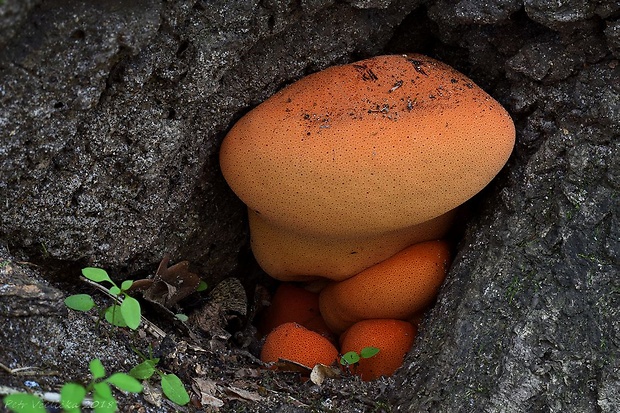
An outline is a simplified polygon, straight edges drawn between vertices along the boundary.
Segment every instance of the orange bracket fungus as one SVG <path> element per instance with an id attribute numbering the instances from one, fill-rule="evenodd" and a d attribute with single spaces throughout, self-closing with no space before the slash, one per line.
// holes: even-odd
<path id="1" fill-rule="evenodd" d="M 258 326 L 258 330 L 263 334 L 267 334 L 280 325 L 289 322 L 295 322 L 312 331 L 315 331 L 329 339 L 331 338 L 331 332 L 325 323 L 319 311 L 319 294 L 304 289 L 289 283 L 281 283 L 271 300 L 271 304 L 261 316 Z"/>
<path id="2" fill-rule="evenodd" d="M 259 264 L 272 277 L 282 280 L 298 281 L 321 277 L 337 280 L 346 279 L 417 242 L 441 238 L 450 224 L 450 211 L 480 191 L 499 172 L 511 153 L 515 137 L 514 123 L 502 106 L 465 76 L 448 66 L 426 56 L 413 54 L 380 56 L 350 64 L 332 67 L 306 77 L 281 90 L 241 118 L 225 137 L 220 150 L 220 164 L 225 180 L 249 209 L 252 249 Z"/>
<path id="3" fill-rule="evenodd" d="M 485 187 L 507 162 L 515 143 L 515 127 L 504 108 L 463 74 L 431 58 L 415 54 L 380 56 L 341 66 L 332 67 L 306 77 L 286 87 L 249 112 L 234 125 L 221 144 L 220 169 L 231 188 L 248 207 L 252 251 L 264 272 L 281 281 L 317 281 L 314 286 L 329 282 L 319 295 L 320 321 L 341 337 L 341 352 L 358 351 L 370 345 L 381 349 L 377 356 L 359 361 L 359 373 L 364 381 L 395 372 L 415 339 L 416 328 L 406 320 L 415 320 L 434 300 L 446 273 L 450 257 L 447 243 L 442 240 L 454 220 L 455 209 Z M 313 363 L 329 364 L 336 359 L 337 350 L 326 338 L 295 323 L 284 323 L 267 335 L 261 358 L 267 362 L 286 357 L 312 368 Z M 292 300 L 296 295 L 302 305 L 294 318 L 313 316 L 313 308 L 316 297 L 288 288 Z M 290 317 L 281 310 L 282 297 L 273 298 L 274 321 L 264 321 L 264 333 Z"/>
<path id="4" fill-rule="evenodd" d="M 323 289 L 320 294 L 320 311 L 328 327 L 335 333 L 341 333 L 356 322 L 368 319 L 394 319 L 409 320 L 418 312 L 433 302 L 445 277 L 450 255 L 448 244 L 444 241 L 426 241 L 412 246 L 346 280 L 332 283 Z"/>
<path id="5" fill-rule="evenodd" d="M 390 376 L 400 367 L 405 356 L 413 344 L 417 332 L 414 326 L 406 321 L 389 319 L 371 319 L 358 322 L 350 327 L 343 335 L 342 339 L 341 352 L 346 353 L 350 351 L 360 352 L 364 347 L 375 347 L 379 349 L 379 353 L 369 358 L 360 359 L 357 366 L 353 366 L 351 370 L 365 381 L 373 380 L 381 376 Z"/>
<path id="6" fill-rule="evenodd" d="M 267 337 L 263 346 L 260 357 L 262 361 L 268 363 L 280 360 L 286 360 L 295 362 L 311 369 L 317 364 L 331 365 L 338 359 L 338 351 L 334 345 L 326 338 L 315 332 L 311 331 L 296 323 L 290 322 L 282 324 L 274 329 Z"/>

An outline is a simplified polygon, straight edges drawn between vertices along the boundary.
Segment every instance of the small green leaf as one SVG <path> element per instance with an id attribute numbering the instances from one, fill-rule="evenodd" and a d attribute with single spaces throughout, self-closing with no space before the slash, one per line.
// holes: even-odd
<path id="1" fill-rule="evenodd" d="M 121 290 L 126 291 L 130 289 L 133 284 L 133 280 L 126 280 L 122 282 L 121 286 Z"/>
<path id="2" fill-rule="evenodd" d="M 175 314 L 175 317 L 181 321 L 184 322 L 188 321 L 188 316 L 184 314 Z"/>
<path id="3" fill-rule="evenodd" d="M 43 402 L 41 399 L 33 395 L 25 393 L 14 393 L 3 398 L 3 403 L 10 411 L 18 413 L 48 413 Z"/>
<path id="4" fill-rule="evenodd" d="M 200 281 L 196 289 L 197 292 L 205 291 L 208 287 L 208 285 L 204 280 L 200 280 Z"/>
<path id="5" fill-rule="evenodd" d="M 112 282 L 108 274 L 105 270 L 98 268 L 92 267 L 82 268 L 82 273 L 84 277 L 93 281 L 98 282 L 107 281 Z"/>
<path id="6" fill-rule="evenodd" d="M 148 379 L 154 374 L 155 370 L 155 366 L 160 359 L 153 359 L 151 360 L 147 360 L 137 365 L 130 370 L 129 374 L 133 377 L 137 379 L 142 380 Z"/>
<path id="7" fill-rule="evenodd" d="M 73 310 L 80 311 L 88 311 L 94 307 L 95 303 L 93 299 L 90 295 L 86 294 L 75 294 L 77 295 L 72 295 L 68 297 L 64 300 L 66 306 Z"/>
<path id="8" fill-rule="evenodd" d="M 115 286 L 110 287 L 109 292 L 113 295 L 117 296 L 121 294 L 121 290 L 118 286 L 114 285 Z"/>
<path id="9" fill-rule="evenodd" d="M 365 347 L 360 351 L 360 355 L 361 357 L 366 359 L 374 356 L 380 352 L 380 349 L 375 347 Z"/>
<path id="10" fill-rule="evenodd" d="M 89 364 L 89 368 L 93 377 L 94 380 L 99 379 L 105 377 L 105 369 L 102 363 L 99 359 L 92 359 Z"/>
<path id="11" fill-rule="evenodd" d="M 81 405 L 86 395 L 86 389 L 82 385 L 75 383 L 67 383 L 62 386 L 60 394 L 61 394 L 61 405 L 64 412 L 69 413 L 81 413 Z"/>
<path id="12" fill-rule="evenodd" d="M 359 354 L 354 351 L 349 351 L 342 356 L 340 360 L 340 363 L 345 366 L 347 365 L 351 365 L 359 362 L 360 358 Z"/>
<path id="13" fill-rule="evenodd" d="M 186 404 L 191 400 L 181 381 L 176 375 L 172 374 L 161 374 L 161 384 L 163 392 L 170 400 L 179 405 L 182 406 Z"/>
<path id="14" fill-rule="evenodd" d="M 127 326 L 133 330 L 137 329 L 140 324 L 141 318 L 141 314 L 140 305 L 138 301 L 134 298 L 128 295 L 126 295 L 121 305 L 121 312 Z"/>
<path id="15" fill-rule="evenodd" d="M 113 396 L 112 391 L 109 385 L 105 382 L 98 382 L 93 385 L 93 397 L 94 413 L 114 413 L 117 408 L 117 403 Z"/>
<path id="16" fill-rule="evenodd" d="M 105 319 L 111 324 L 118 327 L 128 327 L 124 319 L 122 314 L 120 305 L 114 304 L 107 308 L 105 312 Z"/>
<path id="17" fill-rule="evenodd" d="M 114 373 L 105 381 L 112 384 L 121 390 L 133 393 L 140 393 L 143 388 L 139 381 L 135 378 L 127 374 L 123 373 Z"/>
<path id="18" fill-rule="evenodd" d="M 98 395 L 104 399 L 109 400 L 114 398 L 111 387 L 110 387 L 108 383 L 104 381 L 101 381 L 93 384 L 93 393 Z"/>

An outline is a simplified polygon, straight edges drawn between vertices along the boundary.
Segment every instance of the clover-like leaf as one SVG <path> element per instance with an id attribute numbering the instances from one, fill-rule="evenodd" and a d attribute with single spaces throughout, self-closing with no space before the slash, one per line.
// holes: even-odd
<path id="1" fill-rule="evenodd" d="M 117 403 L 112 394 L 112 390 L 107 382 L 98 382 L 93 385 L 93 397 L 94 413 L 114 413 L 117 408 Z"/>
<path id="2" fill-rule="evenodd" d="M 105 373 L 105 368 L 102 363 L 99 359 L 94 359 L 90 361 L 89 366 L 89 370 L 90 370 L 94 380 L 99 379 L 105 377 L 106 371 Z"/>
<path id="3" fill-rule="evenodd" d="M 130 296 L 126 295 L 120 307 L 123 319 L 128 327 L 134 330 L 137 329 L 140 324 L 141 318 L 141 311 L 139 302 L 134 298 Z"/>
<path id="4" fill-rule="evenodd" d="M 360 358 L 360 355 L 356 352 L 354 351 L 350 351 L 341 356 L 340 363 L 345 366 L 347 365 L 351 365 L 359 362 Z"/>
<path id="5" fill-rule="evenodd" d="M 200 281 L 196 289 L 197 292 L 205 291 L 208 287 L 208 285 L 204 280 L 200 280 Z"/>
<path id="6" fill-rule="evenodd" d="M 121 290 L 126 291 L 130 289 L 134 282 L 133 280 L 126 280 L 121 283 Z"/>
<path id="7" fill-rule="evenodd" d="M 77 311 L 84 311 L 82 312 L 88 311 L 94 307 L 95 303 L 93 299 L 90 295 L 86 294 L 76 294 L 68 297 L 64 300 L 65 305 L 70 308 Z"/>
<path id="8" fill-rule="evenodd" d="M 135 366 L 130 370 L 129 374 L 133 377 L 137 379 L 142 380 L 149 379 L 155 372 L 155 365 L 158 363 L 159 359 L 150 359 L 143 362 Z"/>
<path id="9" fill-rule="evenodd" d="M 122 314 L 120 305 L 115 304 L 108 307 L 105 311 L 105 319 L 111 324 L 118 327 L 127 327 L 127 324 L 124 319 Z"/>
<path id="10" fill-rule="evenodd" d="M 25 393 L 14 393 L 3 398 L 4 406 L 15 413 L 48 413 L 42 400 L 36 396 Z"/>
<path id="11" fill-rule="evenodd" d="M 181 321 L 184 322 L 188 321 L 189 317 L 187 315 L 180 313 L 179 314 L 175 314 L 175 317 Z"/>
<path id="12" fill-rule="evenodd" d="M 69 413 L 81 413 L 81 405 L 86 395 L 86 389 L 82 385 L 75 383 L 70 382 L 63 385 L 60 392 L 61 396 L 61 405 L 64 412 Z"/>
<path id="13" fill-rule="evenodd" d="M 170 400 L 179 405 L 182 406 L 186 404 L 191 400 L 181 381 L 176 375 L 172 374 L 161 374 L 161 384 L 163 392 Z"/>
<path id="14" fill-rule="evenodd" d="M 128 374 L 122 373 L 113 373 L 110 377 L 106 379 L 106 382 L 112 384 L 121 390 L 133 393 L 140 393 L 143 388 L 141 384 L 137 379 L 133 377 Z"/>
<path id="15" fill-rule="evenodd" d="M 113 283 L 106 271 L 100 268 L 92 267 L 87 267 L 82 269 L 82 273 L 84 277 L 95 282 L 109 281 L 109 282 Z"/>
<path id="16" fill-rule="evenodd" d="M 380 349 L 375 347 L 370 346 L 364 348 L 360 351 L 360 355 L 361 357 L 366 359 L 374 356 L 380 352 Z"/>

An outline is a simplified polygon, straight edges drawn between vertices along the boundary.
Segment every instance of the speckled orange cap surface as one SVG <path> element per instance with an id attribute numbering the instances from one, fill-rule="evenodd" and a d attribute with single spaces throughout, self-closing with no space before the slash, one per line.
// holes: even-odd
<path id="1" fill-rule="evenodd" d="M 277 327 L 268 335 L 262 348 L 260 357 L 262 361 L 267 363 L 279 361 L 279 359 L 293 361 L 303 365 L 311 369 L 317 364 L 321 363 L 327 365 L 333 364 L 337 359 L 338 355 L 338 351 L 335 347 L 328 339 L 313 331 L 311 331 L 296 323 L 284 323 Z"/>
<path id="2" fill-rule="evenodd" d="M 405 356 L 412 346 L 418 330 L 409 323 L 401 320 L 384 319 L 363 320 L 350 327 L 343 335 L 341 353 L 344 354 L 350 351 L 360 352 L 366 347 L 376 347 L 380 352 L 371 358 L 361 358 L 357 366 L 350 366 L 349 369 L 366 381 L 374 380 L 381 376 L 390 376 L 402 365 Z"/>
<path id="3" fill-rule="evenodd" d="M 466 77 L 448 66 L 426 56 L 412 54 L 380 56 L 350 64 L 332 67 L 306 77 L 281 90 L 238 121 L 223 141 L 220 153 L 220 165 L 225 178 L 233 190 L 257 216 L 280 231 L 289 231 L 297 236 L 335 239 L 370 238 L 417 225 L 446 213 L 470 198 L 488 184 L 506 162 L 514 146 L 515 130 L 511 118 L 501 105 Z M 397 252 L 393 250 L 384 258 Z M 268 259 L 278 260 L 277 255 Z"/>

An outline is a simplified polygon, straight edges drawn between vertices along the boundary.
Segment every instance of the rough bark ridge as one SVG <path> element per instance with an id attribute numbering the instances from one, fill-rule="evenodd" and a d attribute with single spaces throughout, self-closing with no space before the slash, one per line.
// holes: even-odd
<path id="1" fill-rule="evenodd" d="M 33 259 L 46 255 L 60 260 L 135 270 L 157 263 L 164 252 L 200 265 L 205 276 L 215 282 L 238 268 L 238 253 L 247 243 L 243 206 L 226 187 L 217 168 L 217 148 L 225 132 L 237 118 L 285 84 L 324 67 L 382 53 L 421 52 L 445 61 L 467 74 L 507 107 L 517 123 L 517 147 L 508 167 L 479 199 L 446 283 L 412 353 L 395 378 L 356 388 L 357 394 L 379 389 L 389 393 L 395 411 L 434 412 L 620 412 L 620 86 L 620 6 L 617 1 L 477 0 L 450 1 L 314 0 L 287 3 L 276 1 L 66 1 L 6 0 L 0 5 L 0 243 Z M 62 308 L 54 308 L 59 292 L 45 287 L 45 276 L 33 282 L 35 290 L 16 287 L 14 264 L 0 266 L 0 291 L 6 297 L 27 297 L 11 309 L 0 305 L 4 328 L 0 330 L 0 344 L 23 335 L 23 349 L 31 343 L 44 349 L 48 337 L 61 336 L 68 346 L 54 354 L 49 348 L 44 363 L 98 353 L 96 348 L 69 347 L 75 337 Z M 251 411 L 275 411 L 273 402 L 230 406 Z M 337 399 L 323 386 L 324 402 L 314 410 L 329 410 Z M 13 367 L 34 362 L 4 351 Z M 340 397 L 338 411 L 357 411 L 360 407 Z M 25 304 L 40 291 L 42 311 Z M 305 411 L 286 401 L 277 403 L 281 411 Z M 2 248 L 2 260 L 12 261 L 9 251 Z M 20 269 L 20 276 L 38 278 Z M 121 350 L 109 353 L 110 363 Z"/>
<path id="2" fill-rule="evenodd" d="M 485 2 L 486 12 L 481 12 L 478 2 L 460 2 L 458 6 L 440 7 L 440 2 L 429 8 L 432 17 L 457 30 L 443 37 L 469 50 L 473 73 L 483 72 L 490 61 L 483 56 L 493 54 L 509 85 L 498 82 L 496 95 L 506 104 L 518 124 L 518 145 L 509 166 L 491 189 L 495 194 L 480 206 L 480 215 L 471 223 L 426 330 L 406 362 L 407 368 L 399 372 L 393 395 L 397 411 L 434 412 L 616 412 L 620 407 L 620 322 L 620 273 L 620 140 L 620 68 L 618 64 L 618 23 L 612 19 L 602 22 L 613 9 L 576 2 L 559 9 L 547 2 L 526 2 L 524 12 L 505 19 L 518 2 Z M 502 22 L 498 27 L 471 27 L 476 22 Z M 495 68 L 479 76 L 484 81 L 493 78 Z"/>
<path id="3" fill-rule="evenodd" d="M 15 21 L 13 26 L 3 23 L 0 75 L 3 85 L 0 130 L 5 143 L 0 153 L 2 213 L 0 235 L 16 248 L 34 247 L 57 259 L 71 260 L 85 258 L 99 265 L 128 266 L 132 270 L 158 261 L 164 252 L 191 257 L 209 275 L 219 280 L 235 268 L 239 243 L 245 242 L 244 210 L 226 186 L 218 171 L 217 151 L 224 132 L 236 118 L 289 81 L 332 64 L 351 60 L 352 54 L 376 55 L 391 33 L 389 29 L 399 22 L 416 4 L 387 3 L 379 9 L 367 9 L 323 0 L 298 3 L 233 1 L 207 2 L 109 1 L 105 2 L 59 1 L 20 5 L 9 0 L 2 7 Z"/>

